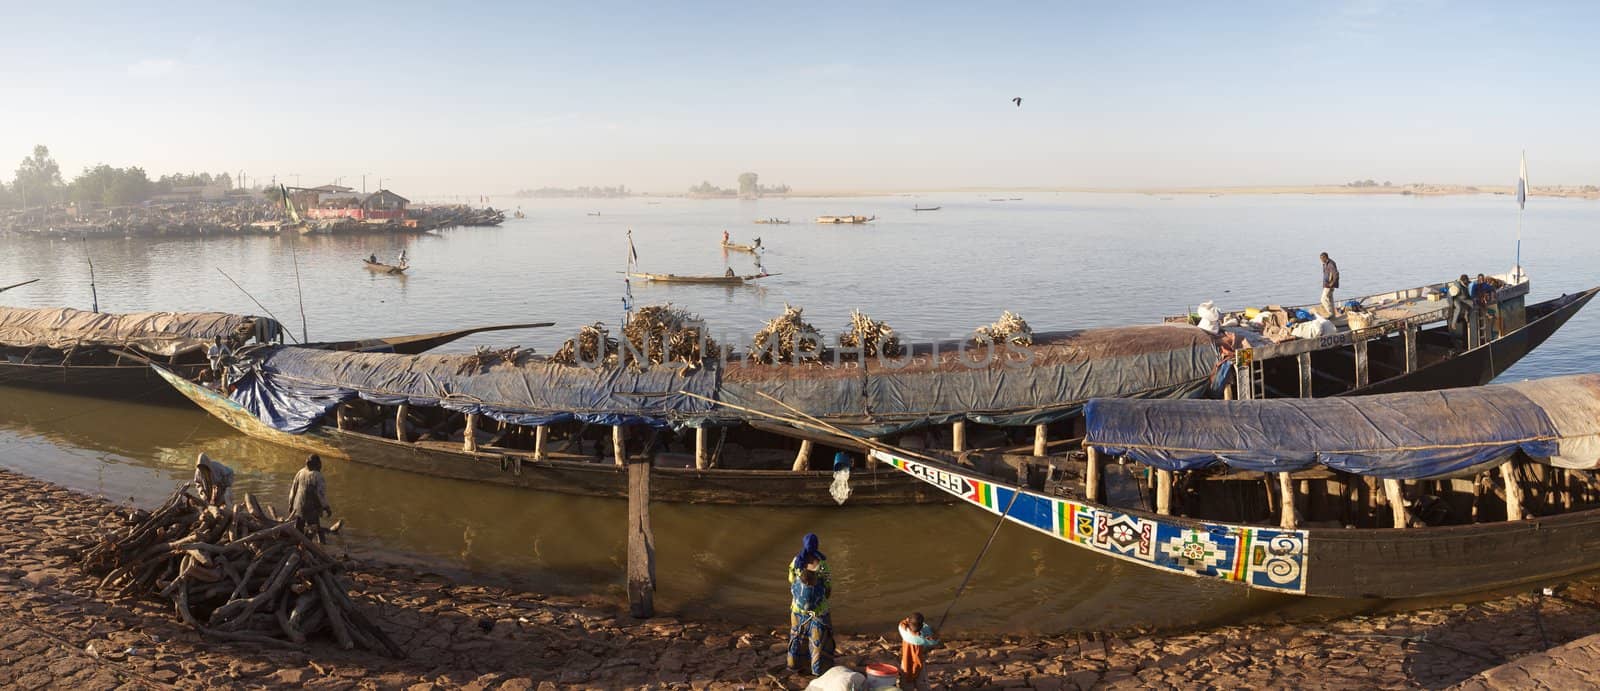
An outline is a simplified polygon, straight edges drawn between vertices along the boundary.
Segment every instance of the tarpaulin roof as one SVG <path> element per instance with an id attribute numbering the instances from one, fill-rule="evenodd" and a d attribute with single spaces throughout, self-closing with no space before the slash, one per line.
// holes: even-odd
<path id="1" fill-rule="evenodd" d="M 0 345 L 25 348 L 40 347 L 63 350 L 75 347 L 109 346 L 130 348 L 151 356 L 168 357 L 188 351 L 206 349 L 218 335 L 226 339 L 242 334 L 263 342 L 276 340 L 281 327 L 272 319 L 213 312 L 154 312 L 117 314 L 89 312 L 68 308 L 26 308 L 0 307 Z"/>
<path id="2" fill-rule="evenodd" d="M 267 348 L 251 358 L 248 373 L 237 382 L 231 397 L 274 428 L 293 433 L 303 432 L 341 401 L 358 397 L 385 405 L 410 404 L 442 407 L 460 412 L 477 413 L 515 424 L 536 424 L 575 419 L 601 424 L 662 424 L 708 411 L 711 405 L 679 392 L 686 391 L 709 397 L 715 395 L 716 374 L 703 369 L 687 376 L 665 365 L 638 372 L 629 368 L 590 368 L 554 364 L 542 359 L 516 363 L 501 362 L 483 369 L 471 355 L 412 355 L 329 351 L 290 347 Z"/>
<path id="3" fill-rule="evenodd" d="M 968 343 L 921 344 L 897 359 L 794 364 L 712 363 L 688 376 L 676 369 L 661 366 L 640 372 L 625 368 L 594 369 L 554 364 L 542 359 L 478 369 L 467 356 L 338 353 L 285 347 L 264 351 L 233 397 L 265 422 L 285 431 L 302 431 L 339 401 L 354 395 L 389 405 L 402 400 L 484 414 L 521 425 L 576 418 L 599 423 L 695 424 L 742 419 L 749 414 L 677 393 L 681 391 L 790 418 L 794 414 L 759 394 L 768 394 L 808 414 L 864 434 L 880 434 L 962 418 L 998 425 L 1038 424 L 1074 414 L 1088 398 L 1099 396 L 1176 397 L 1202 393 L 1220 355 L 1209 334 L 1191 326 L 1157 325 L 1035 335 L 1034 346 L 973 347 Z"/>
<path id="4" fill-rule="evenodd" d="M 1194 470 L 1222 463 L 1243 470 L 1278 472 L 1300 470 L 1319 464 L 1341 471 L 1384 478 L 1413 479 L 1448 477 L 1474 473 L 1519 451 L 1562 467 L 1593 468 L 1600 464 L 1600 375 L 1588 374 L 1501 385 L 1344 398 L 1231 401 L 1161 401 L 1096 399 L 1086 405 L 1087 444 L 1167 470 Z"/>

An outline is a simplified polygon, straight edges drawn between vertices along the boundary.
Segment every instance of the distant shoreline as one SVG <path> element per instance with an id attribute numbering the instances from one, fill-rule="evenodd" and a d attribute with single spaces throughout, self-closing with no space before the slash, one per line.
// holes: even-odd
<path id="1" fill-rule="evenodd" d="M 981 196 L 1005 193 L 1011 195 L 1070 193 L 1211 196 L 1240 195 L 1327 195 L 1336 196 L 1359 195 L 1428 196 L 1490 195 L 1510 195 L 1515 193 L 1515 186 L 1459 185 L 1415 183 L 1406 185 L 1352 187 L 1345 185 L 1223 186 L 1193 187 L 1113 188 L 1081 187 L 965 187 L 914 189 L 840 190 L 793 191 L 785 194 L 763 195 L 760 199 L 810 198 L 919 197 L 968 194 Z M 1600 186 L 1537 186 L 1530 188 L 1529 197 L 1600 199 Z M 701 201 L 753 201 L 734 196 L 724 197 L 683 194 L 635 193 L 630 197 L 691 199 Z"/>

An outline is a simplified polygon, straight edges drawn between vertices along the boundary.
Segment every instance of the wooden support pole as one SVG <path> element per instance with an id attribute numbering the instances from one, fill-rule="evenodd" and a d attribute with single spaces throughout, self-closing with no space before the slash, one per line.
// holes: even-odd
<path id="1" fill-rule="evenodd" d="M 1240 376 L 1236 370 L 1233 381 L 1232 381 L 1223 386 L 1223 400 L 1235 400 L 1235 390 Z"/>
<path id="2" fill-rule="evenodd" d="M 695 464 L 697 469 L 705 470 L 709 464 L 709 459 L 707 447 L 707 439 L 708 435 L 706 427 L 702 426 L 695 429 Z"/>
<path id="3" fill-rule="evenodd" d="M 620 466 L 624 464 L 626 460 L 626 431 L 624 426 L 620 425 L 613 425 L 613 447 L 614 457 L 616 465 Z"/>
<path id="4" fill-rule="evenodd" d="M 347 407 L 345 403 L 341 403 L 336 406 L 335 412 L 336 418 L 336 425 L 337 429 L 343 431 L 348 429 L 347 414 Z"/>
<path id="5" fill-rule="evenodd" d="M 535 427 L 534 454 L 534 459 L 542 461 L 547 459 L 547 444 L 549 428 L 545 425 L 539 425 Z"/>
<path id="6" fill-rule="evenodd" d="M 1513 521 L 1523 519 L 1523 493 L 1515 475 L 1514 461 L 1509 460 L 1500 466 L 1501 475 L 1505 485 L 1507 520 Z"/>
<path id="7" fill-rule="evenodd" d="M 1037 424 L 1035 428 L 1034 450 L 1033 455 L 1037 457 L 1042 457 L 1047 455 L 1048 451 L 1048 436 L 1047 425 L 1043 424 Z"/>
<path id="8" fill-rule="evenodd" d="M 1383 482 L 1388 503 L 1392 513 L 1394 528 L 1406 528 L 1410 527 L 1409 513 L 1406 506 L 1403 493 L 1403 482 L 1397 479 L 1387 478 Z"/>
<path id="9" fill-rule="evenodd" d="M 1157 481 L 1156 510 L 1159 515 L 1170 515 L 1173 486 L 1173 471 L 1162 469 L 1156 469 Z"/>
<path id="10" fill-rule="evenodd" d="M 477 452 L 478 448 L 476 436 L 480 415 L 477 413 L 469 413 L 466 417 L 466 422 L 463 441 L 463 451 L 469 453 Z"/>
<path id="11" fill-rule="evenodd" d="M 407 403 L 400 403 L 397 407 L 395 420 L 396 430 L 396 440 L 403 442 L 408 441 L 406 431 L 409 406 Z"/>
<path id="12" fill-rule="evenodd" d="M 1296 504 L 1295 488 L 1290 472 L 1279 473 L 1279 488 L 1281 513 L 1280 520 L 1281 527 L 1285 529 L 1296 529 L 1298 525 L 1298 510 Z"/>
<path id="13" fill-rule="evenodd" d="M 636 618 L 648 618 L 654 616 L 653 601 L 656 579 L 654 559 L 654 541 L 649 518 L 651 463 L 648 457 L 628 461 L 628 522 L 627 587 L 630 613 Z"/>
<path id="14" fill-rule="evenodd" d="M 805 471 L 810 469 L 810 457 L 812 449 L 812 444 L 811 440 L 802 440 L 792 468 L 795 471 Z"/>
<path id="15" fill-rule="evenodd" d="M 966 449 L 966 420 L 957 420 L 952 425 L 952 451 L 957 454 L 963 453 Z"/>
<path id="16" fill-rule="evenodd" d="M 1095 502 L 1099 500 L 1099 484 L 1100 462 L 1099 454 L 1096 448 L 1089 445 L 1086 449 L 1087 459 L 1085 477 L 1085 496 L 1088 501 Z"/>

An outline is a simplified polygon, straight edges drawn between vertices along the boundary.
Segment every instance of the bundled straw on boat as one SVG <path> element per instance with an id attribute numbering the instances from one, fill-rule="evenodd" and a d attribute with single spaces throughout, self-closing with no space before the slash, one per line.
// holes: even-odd
<path id="1" fill-rule="evenodd" d="M 707 334 L 704 321 L 697 315 L 669 304 L 642 307 L 632 315 L 622 333 L 629 346 L 622 355 L 635 369 L 674 362 L 684 363 L 688 372 L 699 369 L 705 360 L 719 356 L 719 345 Z M 647 362 L 638 362 L 640 356 L 646 358 Z"/>
<path id="2" fill-rule="evenodd" d="M 1032 328 L 1019 315 L 1005 310 L 999 320 L 993 324 L 977 328 L 974 333 L 974 340 L 979 344 L 993 344 L 997 345 L 1009 342 L 1021 345 L 1032 345 Z"/>
<path id="3" fill-rule="evenodd" d="M 859 347 L 863 355 L 870 356 L 881 355 L 895 358 L 903 353 L 903 348 L 898 336 L 893 329 L 884 322 L 872 319 L 858 310 L 852 310 L 850 328 L 837 337 L 840 347 L 854 349 Z"/>
<path id="4" fill-rule="evenodd" d="M 582 327 L 579 334 L 575 339 L 570 339 L 549 359 L 553 362 L 573 366 L 582 364 L 611 366 L 618 362 L 619 342 L 611 338 L 602 321 Z"/>
<path id="5" fill-rule="evenodd" d="M 291 523 L 279 519 L 270 505 L 264 510 L 251 494 L 232 507 L 208 506 L 184 484 L 154 513 L 138 512 L 123 529 L 107 536 L 85 554 L 82 565 L 89 574 L 104 575 L 99 587 L 115 589 L 119 594 L 169 598 L 181 620 L 210 638 L 298 648 L 314 635 L 329 634 L 346 650 L 359 647 L 404 658 L 404 652 L 351 598 L 342 565 Z"/>
<path id="6" fill-rule="evenodd" d="M 458 369 L 457 374 L 471 374 L 484 372 L 501 363 L 512 364 L 518 363 L 523 356 L 531 352 L 519 346 L 513 346 L 502 349 L 492 349 L 487 346 L 479 346 L 474 354 L 467 357 Z"/>
<path id="7" fill-rule="evenodd" d="M 820 359 L 823 340 L 821 333 L 801 318 L 803 308 L 786 305 L 784 314 L 770 321 L 754 335 L 749 358 L 766 365 L 775 362 L 815 361 Z"/>

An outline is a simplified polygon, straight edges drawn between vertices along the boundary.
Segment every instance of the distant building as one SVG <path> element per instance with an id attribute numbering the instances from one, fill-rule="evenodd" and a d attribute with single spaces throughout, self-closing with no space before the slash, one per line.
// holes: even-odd
<path id="1" fill-rule="evenodd" d="M 328 219 L 347 218 L 359 220 L 404 220 L 410 201 L 388 190 L 380 190 L 364 198 L 351 197 L 339 199 L 319 200 L 314 204 L 305 205 L 304 216 L 315 219 Z M 296 204 L 301 205 L 300 199 L 296 197 Z"/>

